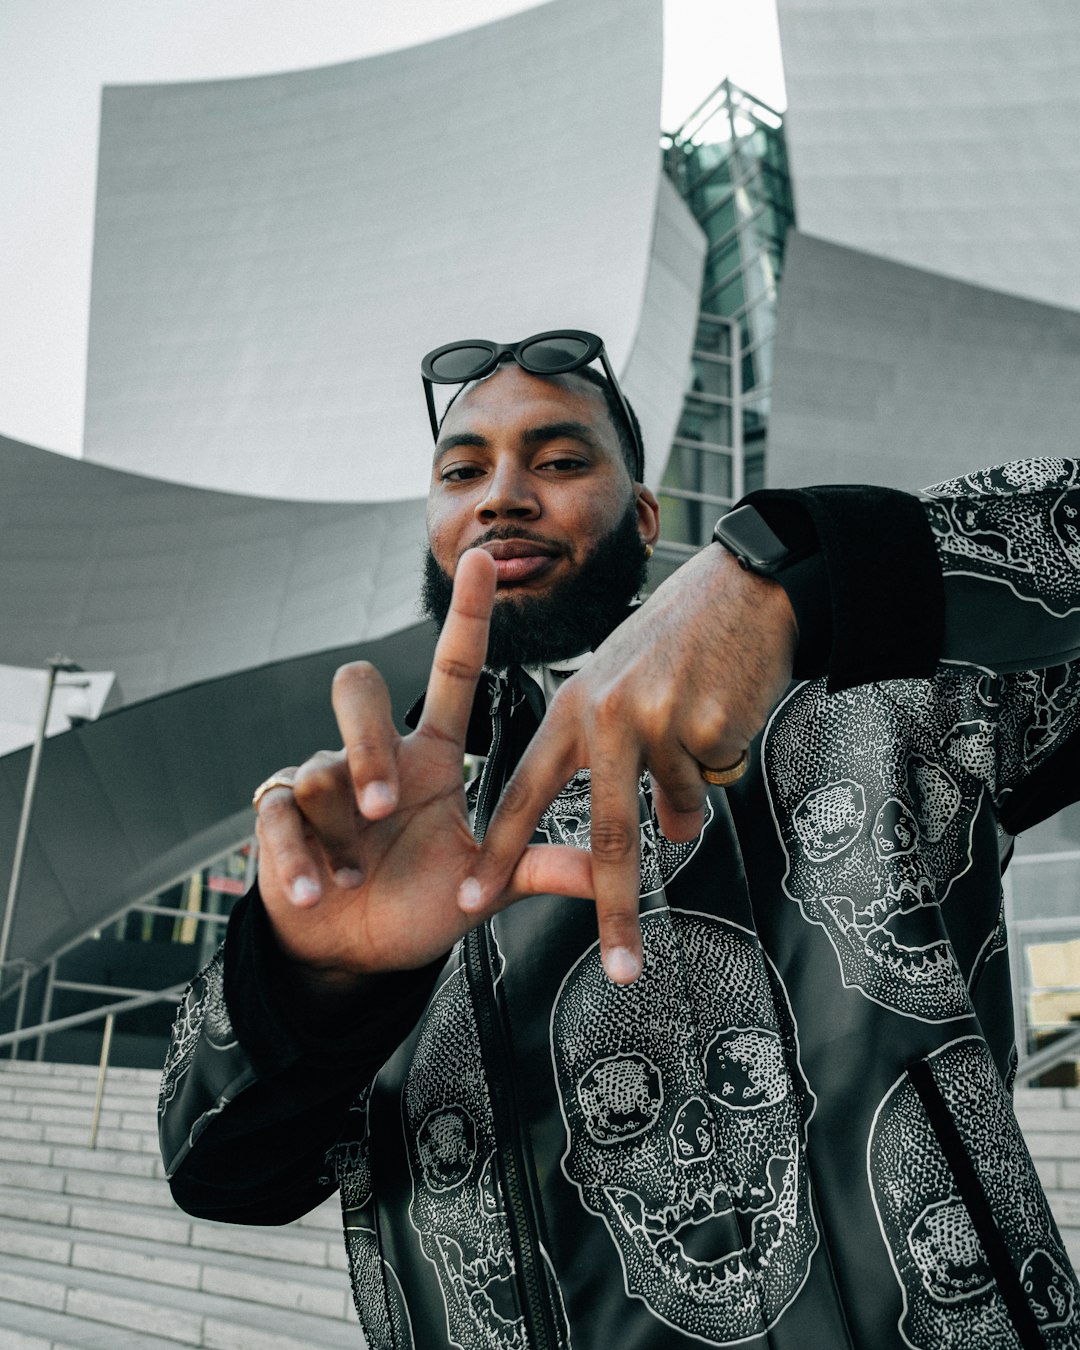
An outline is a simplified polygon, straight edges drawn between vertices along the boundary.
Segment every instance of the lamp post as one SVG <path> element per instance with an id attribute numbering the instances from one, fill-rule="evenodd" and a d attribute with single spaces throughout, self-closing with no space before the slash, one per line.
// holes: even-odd
<path id="1" fill-rule="evenodd" d="M 63 672 L 80 672 L 82 667 L 64 656 L 56 655 L 47 660 L 48 677 L 45 697 L 40 720 L 30 758 L 2 923 L 0 930 L 0 984 L 5 970 L 13 920 L 18 894 L 41 758 L 57 675 Z"/>

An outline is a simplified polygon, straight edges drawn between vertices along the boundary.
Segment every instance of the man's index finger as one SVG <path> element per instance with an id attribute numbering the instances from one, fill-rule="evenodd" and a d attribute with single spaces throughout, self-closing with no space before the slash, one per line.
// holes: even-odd
<path id="1" fill-rule="evenodd" d="M 493 559 L 484 550 L 472 549 L 462 555 L 455 573 L 451 605 L 436 647 L 419 729 L 464 744 L 477 681 L 486 658 L 489 627 L 495 592 L 496 571 Z"/>

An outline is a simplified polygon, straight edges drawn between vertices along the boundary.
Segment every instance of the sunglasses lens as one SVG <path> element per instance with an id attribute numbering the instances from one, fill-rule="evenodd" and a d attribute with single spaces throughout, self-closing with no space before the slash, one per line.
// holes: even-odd
<path id="1" fill-rule="evenodd" d="M 458 347 L 442 354 L 432 360 L 431 367 L 432 373 L 435 378 L 449 382 L 467 381 L 479 372 L 491 360 L 492 350 L 484 345 Z"/>
<path id="2" fill-rule="evenodd" d="M 521 362 L 525 367 L 538 373 L 565 371 L 583 363 L 588 355 L 590 348 L 588 343 L 580 339 L 569 336 L 560 336 L 556 338 L 548 338 L 528 345 L 521 350 Z"/>

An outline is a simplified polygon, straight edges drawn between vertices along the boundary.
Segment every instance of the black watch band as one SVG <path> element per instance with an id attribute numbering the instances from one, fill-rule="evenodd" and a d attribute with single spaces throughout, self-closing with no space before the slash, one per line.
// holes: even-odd
<path id="1" fill-rule="evenodd" d="M 753 505 L 743 505 L 732 510 L 718 520 L 713 532 L 713 539 L 733 553 L 743 568 L 760 575 L 773 577 L 808 556 L 805 550 L 792 549 L 779 538 L 758 510 Z"/>

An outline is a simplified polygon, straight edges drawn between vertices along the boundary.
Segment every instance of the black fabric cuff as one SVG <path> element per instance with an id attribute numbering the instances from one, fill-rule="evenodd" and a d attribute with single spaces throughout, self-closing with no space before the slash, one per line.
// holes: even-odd
<path id="1" fill-rule="evenodd" d="M 373 1076 L 411 1031 L 431 995 L 437 976 L 447 961 L 444 955 L 424 968 L 367 976 L 343 1015 L 341 1031 L 328 1034 L 297 1014 L 283 995 L 289 984 L 287 961 L 275 941 L 256 882 L 231 913 L 224 950 L 224 987 L 226 1004 L 235 1033 L 261 1077 L 283 1071 L 301 1059 L 315 1064 L 348 1064 Z"/>
<path id="2" fill-rule="evenodd" d="M 795 670 L 798 679 L 827 674 L 829 693 L 880 680 L 931 677 L 940 657 L 944 620 L 944 587 L 935 541 L 919 497 L 893 489 L 866 485 L 837 485 L 794 490 L 761 490 L 743 499 L 755 507 L 785 544 L 799 551 L 810 549 L 809 567 L 799 563 L 777 576 L 794 607 L 801 637 Z"/>

